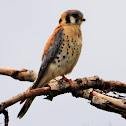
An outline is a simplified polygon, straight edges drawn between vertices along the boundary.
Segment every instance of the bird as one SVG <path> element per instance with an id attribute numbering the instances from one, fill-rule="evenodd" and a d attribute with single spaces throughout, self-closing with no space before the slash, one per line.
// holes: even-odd
<path id="1" fill-rule="evenodd" d="M 42 57 L 42 64 L 41 64 L 37 79 L 36 80 L 33 84 L 28 90 L 31 90 L 36 88 L 40 88 L 42 87 L 51 80 L 57 77 L 57 76 L 61 76 L 65 79 L 67 78 L 64 76 L 70 73 L 71 73 L 77 62 L 79 58 L 81 52 L 82 44 L 82 38 L 81 25 L 86 19 L 85 20 L 83 13 L 78 10 L 68 10 L 64 12 L 63 12 L 60 17 L 58 26 L 57 26 L 52 34 L 48 40 L 45 46 L 44 51 Z M 18 115 L 18 118 L 21 119 L 25 114 L 29 108 L 35 97 L 26 99 L 24 104 Z M 66 79 L 69 81 L 70 83 L 70 79 Z"/>

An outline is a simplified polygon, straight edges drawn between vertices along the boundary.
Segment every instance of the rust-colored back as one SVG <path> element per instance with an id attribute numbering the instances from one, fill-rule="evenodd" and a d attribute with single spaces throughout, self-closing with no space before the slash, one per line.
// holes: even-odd
<path id="1" fill-rule="evenodd" d="M 52 44 L 53 44 L 55 39 L 55 35 L 56 35 L 58 31 L 63 29 L 63 26 L 62 25 L 58 25 L 51 36 L 50 37 L 47 42 L 45 46 L 44 51 L 42 57 L 42 61 L 47 51 L 51 45 Z"/>

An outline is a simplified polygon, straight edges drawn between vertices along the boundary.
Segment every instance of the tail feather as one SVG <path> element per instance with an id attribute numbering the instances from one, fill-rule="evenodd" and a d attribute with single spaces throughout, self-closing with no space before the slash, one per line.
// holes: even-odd
<path id="1" fill-rule="evenodd" d="M 23 117 L 29 108 L 35 97 L 31 98 L 28 98 L 20 111 L 17 117 L 20 119 Z"/>

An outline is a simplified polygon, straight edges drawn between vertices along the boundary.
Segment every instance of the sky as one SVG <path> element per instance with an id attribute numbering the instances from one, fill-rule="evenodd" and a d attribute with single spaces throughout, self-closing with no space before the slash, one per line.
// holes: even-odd
<path id="1" fill-rule="evenodd" d="M 123 82 L 126 82 L 126 14 L 126 1 L 124 0 L 65 0 L 61 1 L 57 0 L 15 0 L 0 0 L 0 66 L 3 67 L 22 69 L 24 68 L 38 72 L 41 64 L 41 59 L 44 47 L 48 39 L 57 25 L 61 14 L 65 11 L 69 9 L 78 9 L 83 13 L 86 20 L 82 25 L 83 45 L 81 54 L 78 62 L 71 74 L 67 75 L 67 77 L 72 79 L 95 76 L 98 76 L 106 80 L 115 80 Z M 35 99 L 26 115 L 21 119 L 17 119 L 17 115 L 21 108 L 21 105 L 18 103 L 8 108 L 9 115 L 10 119 L 9 126 L 24 126 L 28 125 L 33 126 L 35 125 L 40 126 L 44 125 L 45 126 L 55 125 L 56 126 L 91 126 L 126 126 L 126 120 L 124 119 L 118 114 L 107 112 L 96 108 L 90 105 L 90 101 L 82 98 L 76 98 L 69 94 L 64 94 L 54 98 L 53 101 L 45 100 L 43 96 L 40 96 Z M 0 82 L 1 86 L 0 91 L 0 102 L 4 101 L 24 91 L 33 83 L 29 82 L 22 82 L 13 79 L 9 77 L 0 75 Z M 3 115 L 0 115 L 0 124 L 3 125 Z"/>

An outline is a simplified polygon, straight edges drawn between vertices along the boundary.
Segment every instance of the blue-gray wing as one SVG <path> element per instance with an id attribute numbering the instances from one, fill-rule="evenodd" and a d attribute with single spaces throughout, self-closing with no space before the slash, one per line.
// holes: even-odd
<path id="1" fill-rule="evenodd" d="M 55 38 L 53 35 L 52 37 L 54 37 L 54 41 L 52 44 L 50 41 L 50 45 L 48 49 L 44 55 L 42 63 L 38 74 L 38 77 L 35 83 L 32 87 L 32 89 L 36 88 L 43 76 L 48 67 L 49 63 L 51 63 L 55 57 L 58 51 L 60 46 L 62 43 L 62 39 L 63 29 L 58 29 L 57 33 L 55 34 Z M 49 39 L 52 40 L 51 38 Z"/>

